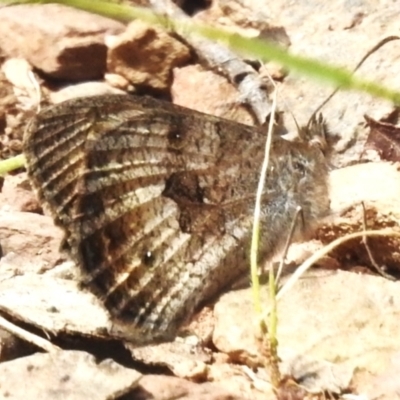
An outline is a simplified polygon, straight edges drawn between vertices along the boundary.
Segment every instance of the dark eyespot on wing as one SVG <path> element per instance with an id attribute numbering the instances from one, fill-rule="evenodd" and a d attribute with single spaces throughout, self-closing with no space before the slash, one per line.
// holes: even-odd
<path id="1" fill-rule="evenodd" d="M 167 136 L 168 140 L 168 149 L 171 150 L 177 151 L 182 150 L 184 149 L 188 133 L 187 132 L 187 131 L 180 126 L 175 124 L 171 126 L 170 125 L 169 131 Z"/>
<path id="2" fill-rule="evenodd" d="M 154 266 L 155 265 L 156 257 L 156 253 L 150 250 L 147 250 L 143 255 L 142 260 L 143 264 L 148 267 L 150 268 Z"/>

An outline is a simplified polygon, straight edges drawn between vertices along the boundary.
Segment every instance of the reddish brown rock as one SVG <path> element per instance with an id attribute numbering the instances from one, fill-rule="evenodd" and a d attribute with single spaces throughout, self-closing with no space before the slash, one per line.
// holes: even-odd
<path id="1" fill-rule="evenodd" d="M 174 69 L 174 79 L 171 91 L 174 103 L 206 113 L 233 120 L 250 125 L 254 125 L 254 119 L 246 107 L 238 101 L 239 93 L 237 89 L 223 77 L 211 71 L 206 71 L 201 66 L 194 65 Z"/>
<path id="2" fill-rule="evenodd" d="M 0 195 L 0 209 L 8 211 L 24 211 L 38 213 L 41 211 L 41 207 L 35 195 L 31 189 L 29 182 L 25 173 L 22 173 L 17 175 L 6 175 Z"/>
<path id="3" fill-rule="evenodd" d="M 118 74 L 125 78 L 131 83 L 136 86 L 161 91 L 167 91 L 172 81 L 172 69 L 189 61 L 190 57 L 190 50 L 184 45 L 161 29 L 151 27 L 139 21 L 135 21 L 129 25 L 126 31 L 117 37 L 109 38 L 108 43 L 109 51 L 107 61 L 107 68 L 108 72 Z"/>
<path id="4" fill-rule="evenodd" d="M 244 398 L 228 388 L 221 385 L 208 383 L 200 385 L 180 378 L 154 375 L 147 375 L 142 377 L 139 386 L 132 394 L 132 399 L 139 400 L 162 399 L 167 399 L 178 398 L 184 400 L 237 400 Z"/>
<path id="5" fill-rule="evenodd" d="M 104 34 L 116 34 L 124 30 L 124 25 L 116 21 L 79 10 L 55 4 L 48 4 L 44 5 L 20 5 L 0 9 L 0 26 L 1 48 L 8 56 L 25 58 L 35 67 L 53 78 L 72 81 L 99 78 L 103 76 L 106 68 L 106 47 L 104 43 Z"/>

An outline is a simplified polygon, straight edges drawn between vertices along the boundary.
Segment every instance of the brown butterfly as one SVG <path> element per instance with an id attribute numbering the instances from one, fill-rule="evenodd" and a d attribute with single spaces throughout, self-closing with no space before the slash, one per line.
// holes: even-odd
<path id="1" fill-rule="evenodd" d="M 83 272 L 82 282 L 102 300 L 112 316 L 115 334 L 140 344 L 173 338 L 180 325 L 189 318 L 200 302 L 212 296 L 248 270 L 250 240 L 255 199 L 266 139 L 264 130 L 204 114 L 151 98 L 125 95 L 106 95 L 71 100 L 44 110 L 29 124 L 23 141 L 28 173 L 41 201 L 50 209 L 55 221 L 65 232 L 64 247 Z M 271 256 L 286 239 L 298 205 L 302 208 L 302 222 L 298 224 L 297 235 L 310 230 L 329 209 L 327 168 L 322 148 L 313 140 L 307 141 L 304 134 L 303 140 L 293 143 L 276 136 L 273 141 L 271 159 L 262 199 L 260 263 Z M 322 133 L 322 121 L 314 120 L 313 129 Z"/>

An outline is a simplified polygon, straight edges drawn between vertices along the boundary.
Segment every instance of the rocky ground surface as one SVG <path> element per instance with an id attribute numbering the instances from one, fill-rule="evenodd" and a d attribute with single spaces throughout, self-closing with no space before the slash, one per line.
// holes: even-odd
<path id="1" fill-rule="evenodd" d="M 257 338 L 251 292 L 248 287 L 230 291 L 199 311 L 187 328 L 191 333 L 170 343 L 137 348 L 131 344 L 111 339 L 104 333 L 111 323 L 105 310 L 94 296 L 78 288 L 76 267 L 57 251 L 63 234 L 42 211 L 24 171 L 20 169 L 5 177 L 0 196 L 0 242 L 2 249 L 0 264 L 0 397 L 12 399 L 61 398 L 74 399 L 274 399 L 276 395 L 271 386 L 262 346 Z M 278 340 L 281 371 L 296 380 L 303 387 L 295 392 L 278 392 L 279 398 L 323 398 L 329 394 L 341 399 L 350 393 L 365 399 L 400 399 L 400 317 L 400 297 L 399 282 L 381 277 L 374 269 L 374 263 L 395 277 L 399 277 L 399 257 L 400 186 L 398 133 L 392 104 L 356 92 L 339 92 L 322 110 L 331 132 L 340 135 L 332 160 L 333 168 L 330 175 L 332 215 L 322 223 L 311 242 L 292 244 L 287 257 L 288 265 L 284 280 L 290 280 L 293 268 L 337 238 L 365 229 L 393 229 L 397 234 L 383 234 L 367 239 L 373 262 L 361 237 L 345 242 L 318 261 L 318 267 L 307 272 L 279 302 Z M 253 114 L 243 103 L 243 92 L 198 59 L 195 50 L 182 40 L 137 21 L 129 25 L 113 20 L 57 5 L 0 7 L 0 155 L 4 159 L 21 154 L 24 127 L 41 105 L 57 103 L 70 98 L 97 94 L 133 92 L 151 94 L 197 110 L 249 124 L 257 122 Z M 397 34 L 400 5 L 393 1 L 287 1 L 215 0 L 209 8 L 195 11 L 193 19 L 226 26 L 248 35 L 271 38 L 295 52 L 351 68 L 383 37 Z M 292 115 L 303 125 L 332 89 L 286 72 L 271 62 L 251 74 L 264 77 L 268 72 L 276 79 L 279 90 L 278 108 L 284 112 L 285 126 L 290 133 L 296 131 Z M 371 56 L 357 73 L 395 89 L 399 88 L 400 42 L 393 41 Z M 384 121 L 366 124 L 365 116 Z"/>

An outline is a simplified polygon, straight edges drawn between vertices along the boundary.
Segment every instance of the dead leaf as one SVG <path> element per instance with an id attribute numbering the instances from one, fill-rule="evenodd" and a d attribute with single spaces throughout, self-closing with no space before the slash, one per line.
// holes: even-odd
<path id="1" fill-rule="evenodd" d="M 369 150 L 375 150 L 378 154 L 381 160 L 391 161 L 395 162 L 400 160 L 400 127 L 395 126 L 391 122 L 381 121 L 377 121 L 365 115 L 364 117 L 367 123 L 370 128 L 370 132 L 367 140 L 364 146 L 364 151 Z M 392 120 L 389 115 L 388 121 Z"/>

